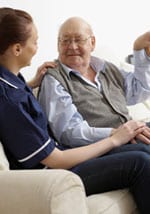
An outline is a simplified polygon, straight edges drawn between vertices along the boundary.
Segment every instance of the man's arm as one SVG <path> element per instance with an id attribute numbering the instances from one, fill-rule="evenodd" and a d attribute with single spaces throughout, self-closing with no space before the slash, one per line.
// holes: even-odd
<path id="1" fill-rule="evenodd" d="M 133 45 L 134 55 L 134 72 L 132 73 L 127 73 L 123 72 L 123 74 L 125 77 L 125 84 L 127 103 L 128 105 L 132 105 L 145 100 L 149 98 L 150 96 L 150 32 L 147 32 L 142 35 L 138 37 L 135 41 Z"/>
<path id="2" fill-rule="evenodd" d="M 149 57 L 150 55 L 150 51 L 149 53 L 150 49 L 150 31 L 147 32 L 139 36 L 135 41 L 133 45 L 133 49 L 137 51 L 140 50 L 145 49 L 146 52 Z"/>
<path id="3" fill-rule="evenodd" d="M 90 127 L 87 122 L 83 119 L 81 115 L 77 110 L 76 106 L 74 105 L 71 97 L 68 92 L 66 92 L 62 85 L 61 86 L 59 82 L 49 75 L 46 75 L 43 80 L 39 96 L 39 101 L 43 108 L 46 113 L 48 120 L 50 126 L 54 134 L 58 141 L 68 146 L 72 147 L 85 145 L 93 143 L 97 141 L 105 138 L 109 136 L 111 132 L 111 128 L 100 128 Z"/>
<path id="4" fill-rule="evenodd" d="M 134 53 L 134 72 L 126 72 L 123 70 L 121 70 L 122 75 L 124 76 L 125 82 L 125 89 L 126 95 L 127 105 L 133 105 L 137 103 L 142 102 L 149 98 L 150 98 L 150 57 L 147 56 L 145 50 L 143 49 L 141 50 L 135 50 Z"/>

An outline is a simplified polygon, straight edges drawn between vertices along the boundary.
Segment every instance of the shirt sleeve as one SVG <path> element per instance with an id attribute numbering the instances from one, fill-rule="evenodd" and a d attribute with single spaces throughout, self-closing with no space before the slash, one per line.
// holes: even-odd
<path id="1" fill-rule="evenodd" d="M 145 50 L 140 50 L 138 51 L 134 51 L 134 71 L 132 72 L 126 72 L 122 70 L 121 72 L 125 79 L 125 88 L 127 104 L 129 105 L 133 105 L 137 103 L 142 102 L 149 98 L 150 98 L 150 57 L 147 56 L 145 52 Z"/>
<path id="2" fill-rule="evenodd" d="M 58 141 L 59 142 L 67 146 L 72 147 L 81 146 L 90 144 L 107 137 L 110 135 L 111 129 L 112 128 L 100 128 L 90 127 L 88 124 L 77 110 L 76 106 L 73 104 L 71 96 L 69 94 L 58 81 L 51 76 L 50 75 L 46 75 L 43 80 L 39 96 L 39 101 L 47 116 L 49 124 L 54 134 Z"/>

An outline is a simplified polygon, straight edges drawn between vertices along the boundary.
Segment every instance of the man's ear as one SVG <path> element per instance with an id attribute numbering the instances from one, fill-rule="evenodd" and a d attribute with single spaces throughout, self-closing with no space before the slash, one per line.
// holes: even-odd
<path id="1" fill-rule="evenodd" d="M 19 56 L 22 52 L 22 45 L 21 47 L 20 43 L 17 43 L 13 45 L 12 49 L 15 56 Z"/>
<path id="2" fill-rule="evenodd" d="M 59 54 L 60 49 L 59 45 L 60 47 L 59 43 L 59 39 L 57 42 L 57 50 Z"/>
<path id="3" fill-rule="evenodd" d="M 91 48 L 91 52 L 94 51 L 96 43 L 96 39 L 95 36 L 91 36 L 91 45 L 92 43 Z"/>

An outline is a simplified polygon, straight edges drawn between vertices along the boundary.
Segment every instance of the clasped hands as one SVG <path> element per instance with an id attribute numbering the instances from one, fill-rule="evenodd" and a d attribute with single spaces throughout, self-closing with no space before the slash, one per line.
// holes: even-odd
<path id="1" fill-rule="evenodd" d="M 132 144 L 136 144 L 138 139 L 144 143 L 149 145 L 150 143 L 150 129 L 146 124 L 146 123 L 138 121 L 132 120 L 129 121 L 123 124 L 116 129 L 113 128 L 111 133 L 111 137 L 112 136 L 118 135 L 118 138 L 123 138 L 124 143 L 126 143 L 130 141 Z"/>
<path id="2" fill-rule="evenodd" d="M 150 144 L 150 128 L 145 124 L 144 130 L 140 133 L 136 135 L 134 139 L 131 140 L 131 143 L 136 143 L 136 139 L 140 140 L 141 141 L 146 144 Z"/>

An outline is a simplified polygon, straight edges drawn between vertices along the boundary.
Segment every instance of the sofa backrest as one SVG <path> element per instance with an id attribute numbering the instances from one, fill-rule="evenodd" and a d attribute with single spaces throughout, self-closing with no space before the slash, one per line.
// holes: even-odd
<path id="1" fill-rule="evenodd" d="M 9 163 L 6 156 L 2 145 L 0 141 L 0 170 L 9 170 Z"/>

